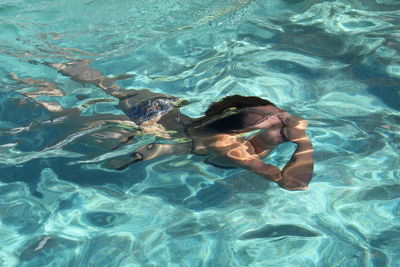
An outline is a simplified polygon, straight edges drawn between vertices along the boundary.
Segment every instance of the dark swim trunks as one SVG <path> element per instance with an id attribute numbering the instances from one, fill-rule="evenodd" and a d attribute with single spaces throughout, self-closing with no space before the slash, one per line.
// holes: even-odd
<path id="1" fill-rule="evenodd" d="M 178 100 L 177 98 L 160 96 L 158 96 L 153 98 L 147 99 L 135 105 L 129 110 L 125 112 L 128 117 L 134 122 L 138 125 L 144 122 L 150 120 L 159 116 L 171 110 L 175 107 L 174 103 Z"/>

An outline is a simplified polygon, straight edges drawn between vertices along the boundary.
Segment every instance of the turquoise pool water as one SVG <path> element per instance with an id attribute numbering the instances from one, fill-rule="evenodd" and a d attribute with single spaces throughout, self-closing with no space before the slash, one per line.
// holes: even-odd
<path id="1" fill-rule="evenodd" d="M 394 0 L 335 1 L 297 0 L 230 0 L 222 1 L 200 0 L 127 1 L 57 0 L 1 0 L 0 8 L 0 266 L 285 266 L 341 266 L 399 266 L 400 244 L 399 126 L 400 120 L 400 4 Z M 113 106 L 118 102 L 94 86 L 73 81 L 41 63 L 47 62 L 60 63 L 70 59 L 91 59 L 93 67 L 108 75 L 132 74 L 136 77 L 117 82 L 123 88 L 146 88 L 188 99 L 191 103 L 181 110 L 187 115 L 199 117 L 211 101 L 233 94 L 254 95 L 266 98 L 293 113 L 309 120 L 309 133 L 315 148 L 315 173 L 309 190 L 302 192 L 285 191 L 255 175 L 240 169 L 221 169 L 205 164 L 199 156 L 171 156 L 136 164 L 121 172 L 105 170 L 100 165 L 104 160 L 127 153 L 142 144 L 155 140 L 152 136 L 144 136 L 137 142 L 113 150 L 97 141 L 112 140 L 109 134 L 120 126 L 114 124 L 83 126 L 78 122 L 99 114 L 123 114 Z M 53 116 L 27 96 L 34 87 L 14 81 L 9 73 L 22 77 L 49 81 L 64 93 L 52 96 L 41 95 L 35 101 L 56 102 L 65 109 L 78 107 L 83 111 L 79 120 L 56 123 Z M 279 148 L 267 161 L 282 167 L 290 156 L 294 146 L 286 145 Z"/>

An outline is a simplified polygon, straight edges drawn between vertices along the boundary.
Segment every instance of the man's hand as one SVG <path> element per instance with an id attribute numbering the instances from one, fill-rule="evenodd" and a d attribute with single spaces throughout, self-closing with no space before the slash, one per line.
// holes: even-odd
<path id="1" fill-rule="evenodd" d="M 308 138 L 305 130 L 296 128 L 288 127 L 284 127 L 281 132 L 282 136 L 288 140 L 288 141 L 295 142 L 300 142 L 303 140 L 309 139 Z"/>
<path id="2" fill-rule="evenodd" d="M 281 112 L 277 113 L 277 115 L 283 124 L 284 126 L 289 127 L 306 130 L 305 129 L 307 128 L 308 124 L 307 120 L 304 119 L 299 117 L 294 116 L 285 111 L 283 112 Z"/>
<path id="3" fill-rule="evenodd" d="M 294 142 L 298 142 L 302 140 L 307 139 L 306 129 L 308 125 L 308 124 L 307 120 L 292 115 L 287 112 L 281 112 L 277 114 L 279 118 L 282 122 L 284 126 L 284 128 L 282 128 L 281 134 L 289 141 Z"/>

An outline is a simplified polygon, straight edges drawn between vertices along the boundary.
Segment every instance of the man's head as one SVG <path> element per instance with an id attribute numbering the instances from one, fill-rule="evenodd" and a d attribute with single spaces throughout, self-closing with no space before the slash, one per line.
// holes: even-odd
<path id="1" fill-rule="evenodd" d="M 202 125 L 205 127 L 204 129 L 214 130 L 219 132 L 232 131 L 239 130 L 247 127 L 248 115 L 244 110 L 245 108 L 260 107 L 270 107 L 275 108 L 275 106 L 272 102 L 258 97 L 250 96 L 251 97 L 237 95 L 233 95 L 224 98 L 217 102 L 212 103 L 209 107 L 205 113 L 205 115 L 194 122 L 195 125 Z"/>
<path id="2" fill-rule="evenodd" d="M 259 97 L 252 96 L 248 96 L 232 95 L 233 96 L 228 96 L 216 102 L 213 102 L 208 108 L 205 113 L 205 117 L 209 117 L 221 114 L 226 110 L 232 108 L 240 109 L 249 107 L 264 106 L 270 105 L 275 106 L 273 103 L 267 100 L 263 99 Z"/>

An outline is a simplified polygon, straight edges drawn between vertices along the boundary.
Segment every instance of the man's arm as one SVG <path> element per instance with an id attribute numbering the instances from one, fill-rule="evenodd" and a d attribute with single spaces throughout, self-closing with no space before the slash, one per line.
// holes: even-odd
<path id="1" fill-rule="evenodd" d="M 280 181 L 282 178 L 281 170 L 275 166 L 267 164 L 262 161 L 260 157 L 255 151 L 256 151 L 251 142 L 247 141 L 243 143 L 239 141 L 237 137 L 231 135 L 225 134 L 221 134 L 216 137 L 213 137 L 214 141 L 210 142 L 210 146 L 225 160 L 227 164 L 243 168 L 258 174 L 268 180 L 276 182 Z"/>
<path id="2" fill-rule="evenodd" d="M 306 129 L 309 123 L 306 120 L 286 114 L 282 118 L 282 122 L 286 127 L 282 129 L 282 133 L 288 141 L 295 143 L 297 147 L 291 158 L 282 171 L 282 179 L 277 183 L 282 187 L 291 190 L 306 190 L 312 178 L 314 160 L 313 162 L 313 148 L 310 140 L 306 133 Z"/>
<path id="3" fill-rule="evenodd" d="M 114 170 L 123 170 L 130 165 L 139 161 L 150 160 L 161 156 L 168 155 L 182 155 L 189 154 L 191 149 L 191 143 L 178 143 L 176 144 L 149 144 L 138 148 L 135 152 L 128 156 L 123 156 L 117 157 L 108 161 L 103 164 L 103 167 Z"/>
<path id="4" fill-rule="evenodd" d="M 282 171 L 275 166 L 264 163 L 260 158 L 251 142 L 240 143 L 234 136 L 228 135 L 220 135 L 219 140 L 212 145 L 225 157 L 239 166 L 256 173 L 267 179 L 275 182 L 284 189 L 291 190 L 306 190 L 312 177 L 313 167 L 313 149 L 310 141 L 305 131 L 307 124 L 306 120 L 292 116 L 287 113 L 283 116 L 282 121 L 285 126 L 282 130 L 282 134 L 286 137 L 287 140 L 297 144 L 297 148 L 290 160 L 285 166 Z"/>
<path id="5" fill-rule="evenodd" d="M 258 174 L 266 179 L 277 183 L 281 187 L 288 190 L 306 190 L 312 177 L 313 166 L 312 153 L 312 148 L 311 143 L 305 139 L 298 142 L 297 148 L 289 162 L 285 166 L 282 171 L 277 167 L 263 162 L 257 155 L 249 153 L 243 145 L 238 145 L 238 147 L 224 152 L 225 156 L 235 163 L 236 165 Z"/>
<path id="6" fill-rule="evenodd" d="M 306 138 L 296 141 L 297 147 L 290 160 L 285 166 L 282 171 L 282 175 L 283 179 L 277 183 L 282 187 L 291 190 L 304 190 L 308 189 L 308 185 L 312 178 L 313 168 L 313 149 L 311 143 L 307 136 Z"/>

